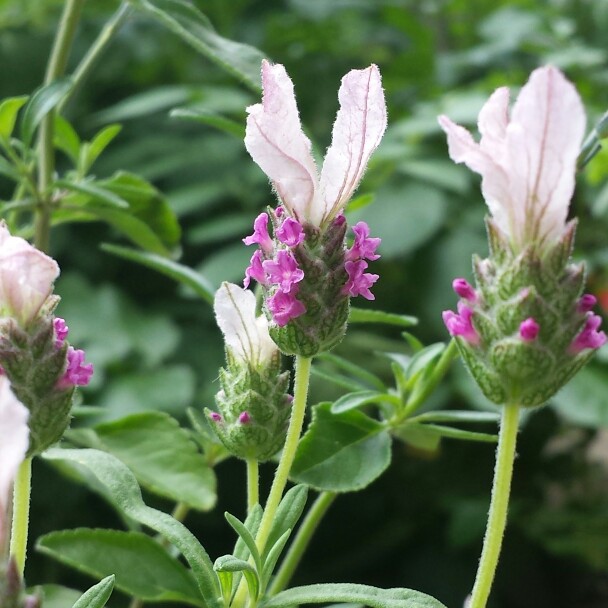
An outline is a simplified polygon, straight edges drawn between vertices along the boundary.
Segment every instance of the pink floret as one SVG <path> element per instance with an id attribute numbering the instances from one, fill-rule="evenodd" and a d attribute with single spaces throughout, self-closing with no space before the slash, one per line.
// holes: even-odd
<path id="1" fill-rule="evenodd" d="M 524 321 L 520 324 L 519 333 L 521 339 L 525 342 L 530 342 L 535 341 L 539 333 L 540 327 L 538 323 L 531 317 Z"/>
<path id="2" fill-rule="evenodd" d="M 452 286 L 456 294 L 460 297 L 469 301 L 473 303 L 477 301 L 477 294 L 475 290 L 470 283 L 463 278 L 458 278 L 453 281 Z"/>
<path id="3" fill-rule="evenodd" d="M 342 290 L 342 295 L 348 295 L 352 297 L 361 296 L 369 300 L 374 300 L 375 296 L 371 293 L 370 288 L 378 279 L 380 275 L 369 273 L 364 273 L 368 266 L 367 262 L 363 260 L 347 261 L 345 264 L 345 269 L 348 275 L 348 279 Z"/>
<path id="4" fill-rule="evenodd" d="M 301 224 L 295 219 L 289 217 L 284 220 L 281 226 L 276 232 L 276 237 L 283 243 L 290 247 L 294 247 L 301 243 L 306 238 Z"/>
<path id="5" fill-rule="evenodd" d="M 56 339 L 55 344 L 57 348 L 61 347 L 67 337 L 69 330 L 68 326 L 66 325 L 65 320 L 57 316 L 53 321 Z"/>
<path id="6" fill-rule="evenodd" d="M 254 230 L 253 234 L 243 239 L 243 241 L 246 245 L 259 244 L 263 251 L 270 253 L 273 249 L 273 243 L 268 232 L 268 222 L 269 218 L 267 213 L 260 213 L 254 222 Z"/>
<path id="7" fill-rule="evenodd" d="M 243 284 L 246 289 L 249 285 L 252 278 L 259 283 L 265 285 L 266 283 L 266 274 L 262 265 L 262 251 L 258 248 L 254 253 L 250 260 L 250 264 L 246 269 Z"/>
<path id="8" fill-rule="evenodd" d="M 596 303 L 597 303 L 597 299 L 594 295 L 590 294 L 584 294 L 578 301 L 577 311 L 581 313 L 586 313 L 592 310 Z"/>
<path id="9" fill-rule="evenodd" d="M 598 330 L 602 322 L 602 318 L 598 315 L 592 313 L 588 313 L 586 324 L 580 333 L 575 337 L 568 350 L 572 354 L 577 354 L 583 350 L 588 349 L 598 349 L 606 343 L 607 339 L 605 332 Z"/>
<path id="10" fill-rule="evenodd" d="M 286 293 L 279 290 L 275 295 L 268 299 L 267 304 L 268 308 L 271 313 L 276 324 L 280 327 L 285 326 L 290 320 L 300 316 L 306 312 L 306 308 L 304 304 L 296 298 L 294 293 Z"/>
<path id="11" fill-rule="evenodd" d="M 89 383 L 93 372 L 93 367 L 92 363 L 84 364 L 85 354 L 83 350 L 75 349 L 69 345 L 67 352 L 67 367 L 62 378 L 59 381 L 58 388 L 66 388 L 72 386 L 84 386 Z"/>
<path id="12" fill-rule="evenodd" d="M 283 250 L 279 250 L 275 260 L 267 260 L 262 263 L 263 269 L 268 275 L 269 281 L 274 284 L 279 284 L 280 290 L 287 293 L 291 290 L 293 285 L 303 280 L 304 276 L 304 272 L 300 269 L 296 260 L 291 252 Z"/>
<path id="13" fill-rule="evenodd" d="M 443 312 L 442 316 L 445 324 L 451 336 L 459 336 L 474 345 L 479 345 L 480 338 L 472 323 L 473 310 L 459 301 L 458 308 L 458 314 L 450 310 Z"/>
<path id="14" fill-rule="evenodd" d="M 355 261 L 361 259 L 366 259 L 372 261 L 379 259 L 381 256 L 375 253 L 381 242 L 381 238 L 369 238 L 370 229 L 366 222 L 361 221 L 351 228 L 355 234 L 355 239 L 353 245 L 346 253 L 346 259 L 350 261 Z"/>

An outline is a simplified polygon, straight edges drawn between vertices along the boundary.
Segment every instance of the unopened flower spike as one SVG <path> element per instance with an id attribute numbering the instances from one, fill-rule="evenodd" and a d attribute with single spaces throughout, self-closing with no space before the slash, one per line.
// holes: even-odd
<path id="1" fill-rule="evenodd" d="M 16 396 L 29 409 L 30 442 L 28 456 L 39 453 L 60 439 L 69 423 L 74 387 L 88 383 L 92 373 L 92 365 L 84 361 L 84 351 L 75 349 L 67 343 L 68 327 L 64 320 L 53 314 L 59 298 L 53 294 L 53 285 L 59 274 L 59 267 L 54 260 L 22 239 L 11 235 L 5 223 L 0 221 L 0 365 L 3 374 L 7 377 Z"/>
<path id="2" fill-rule="evenodd" d="M 249 242 L 259 242 L 261 256 L 253 260 L 246 272 L 246 285 L 250 278 L 263 277 L 257 265 L 260 260 L 264 272 L 265 311 L 270 323 L 270 334 L 284 353 L 308 356 L 330 349 L 343 338 L 349 313 L 349 298 L 357 296 L 374 299 L 370 289 L 379 275 L 364 272 L 368 263 L 381 257 L 375 252 L 381 239 L 369 237 L 369 227 L 362 221 L 353 228 L 355 239 L 352 247 L 346 250 L 345 241 L 347 226 L 342 212 L 359 184 L 371 155 L 380 142 L 386 127 L 386 107 L 378 68 L 374 65 L 362 70 L 353 70 L 344 76 L 338 95 L 340 106 L 333 129 L 332 140 L 319 173 L 311 153 L 311 143 L 302 131 L 292 83 L 283 66 L 263 61 L 262 68 L 263 102 L 249 108 L 245 144 L 253 159 L 269 177 L 281 203 L 270 215 L 273 227 L 273 248 L 269 248 L 264 231 L 257 227 Z"/>
<path id="3" fill-rule="evenodd" d="M 267 318 L 256 315 L 256 300 L 252 292 L 230 283 L 223 283 L 215 296 L 214 307 L 217 323 L 224 337 L 227 363 L 225 368 L 220 370 L 221 389 L 216 396 L 216 402 L 219 412 L 207 410 L 207 414 L 217 435 L 231 453 L 243 459 L 267 460 L 279 450 L 284 443 L 291 406 L 291 401 L 287 393 L 290 372 L 281 372 L 281 354 L 269 334 Z"/>
<path id="4" fill-rule="evenodd" d="M 584 265 L 570 262 L 576 222 L 567 222 L 568 209 L 575 185 L 576 165 L 585 129 L 585 113 L 578 93 L 558 69 L 550 66 L 535 70 L 509 111 L 509 90 L 502 87 L 492 94 L 479 113 L 478 126 L 481 137 L 478 143 L 469 132 L 445 116 L 439 117 L 439 123 L 447 134 L 450 157 L 457 163 L 463 163 L 482 177 L 481 188 L 490 213 L 487 225 L 491 253 L 487 260 L 474 259 L 475 288 L 463 279 L 456 279 L 453 285 L 466 315 L 444 312 L 444 320 L 471 372 L 488 398 L 497 403 L 516 402 L 525 406 L 541 405 L 560 389 L 607 339 L 604 332 L 599 331 L 600 318 L 590 313 L 597 300 L 590 294 L 582 294 L 585 281 Z"/>

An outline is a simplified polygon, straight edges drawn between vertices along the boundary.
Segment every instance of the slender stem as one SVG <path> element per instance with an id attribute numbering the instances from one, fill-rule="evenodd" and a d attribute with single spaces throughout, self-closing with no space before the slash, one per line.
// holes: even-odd
<path id="1" fill-rule="evenodd" d="M 269 591 L 269 595 L 271 596 L 281 591 L 288 585 L 290 581 L 320 522 L 336 498 L 338 494 L 330 492 L 321 492 L 307 514 L 299 529 L 297 534 L 274 579 Z"/>
<path id="2" fill-rule="evenodd" d="M 305 415 L 312 359 L 297 355 L 295 363 L 295 375 L 294 396 L 290 421 L 285 443 L 268 498 L 256 537 L 256 544 L 260 553 L 264 551 L 265 546 L 271 531 L 274 518 L 288 480 L 288 476 L 295 456 L 304 420 Z M 246 584 L 242 578 L 233 601 L 233 606 L 238 607 L 245 605 L 246 597 Z"/>
<path id="3" fill-rule="evenodd" d="M 36 214 L 35 223 L 35 243 L 38 248 L 44 251 L 49 249 L 50 225 L 50 199 L 47 191 L 51 183 L 54 170 L 55 158 L 53 145 L 54 127 L 54 112 L 50 111 L 42 120 L 39 132 L 39 160 L 38 187 L 42 200 Z M 64 73 L 84 0 L 67 0 L 66 2 L 47 67 L 44 83 L 49 84 Z"/>
<path id="4" fill-rule="evenodd" d="M 31 485 L 31 470 L 32 458 L 26 458 L 21 464 L 17 472 L 14 485 L 13 498 L 13 515 L 11 537 L 9 554 L 14 558 L 19 575 L 23 578 L 26 558 L 29 520 Z"/>
<path id="5" fill-rule="evenodd" d="M 485 608 L 490 592 L 499 558 L 503 538 L 506 525 L 511 483 L 515 456 L 520 407 L 514 404 L 507 404 L 503 408 L 490 508 L 482 552 L 469 608 Z"/>
<path id="6" fill-rule="evenodd" d="M 249 459 L 246 461 L 247 471 L 247 512 L 250 513 L 252 508 L 259 503 L 259 462 L 255 459 Z"/>
<path id="7" fill-rule="evenodd" d="M 67 104 L 88 77 L 100 58 L 107 48 L 109 44 L 133 10 L 132 6 L 128 2 L 123 1 L 117 10 L 106 23 L 93 43 L 75 70 L 72 75 L 73 85 L 57 106 L 57 111 L 60 115 Z"/>

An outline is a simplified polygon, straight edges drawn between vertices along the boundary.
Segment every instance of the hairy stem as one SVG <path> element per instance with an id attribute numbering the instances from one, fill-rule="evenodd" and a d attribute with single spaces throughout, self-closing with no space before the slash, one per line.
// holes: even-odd
<path id="1" fill-rule="evenodd" d="M 35 218 L 35 246 L 42 251 L 48 251 L 50 238 L 50 222 L 51 218 L 50 207 L 51 200 L 48 190 L 51 183 L 55 164 L 55 157 L 53 145 L 54 127 L 54 117 L 55 113 L 51 111 L 42 119 L 39 132 L 38 149 L 39 154 L 38 189 L 41 199 Z M 67 0 L 66 2 L 47 67 L 44 82 L 46 86 L 64 74 L 84 0 Z"/>
<path id="2" fill-rule="evenodd" d="M 299 529 L 297 534 L 274 579 L 269 591 L 270 597 L 283 590 L 289 583 L 320 522 L 336 498 L 338 494 L 330 492 L 321 492 L 307 514 Z"/>
<path id="3" fill-rule="evenodd" d="M 501 422 L 490 508 L 482 552 L 470 603 L 468 608 L 485 608 L 494 578 L 498 562 L 506 524 L 517 437 L 520 407 L 513 404 L 504 405 Z"/>
<path id="4" fill-rule="evenodd" d="M 247 473 L 247 513 L 250 513 L 252 508 L 259 503 L 259 462 L 255 459 L 249 459 L 246 461 Z"/>
<path id="5" fill-rule="evenodd" d="M 274 518 L 288 480 L 288 476 L 295 456 L 305 416 L 312 359 L 297 355 L 295 365 L 295 375 L 294 396 L 290 421 L 287 433 L 286 440 L 266 504 L 261 522 L 255 539 L 259 552 L 263 553 L 272 528 Z M 233 606 L 240 607 L 245 605 L 246 597 L 246 585 L 243 578 L 233 601 Z"/>
<path id="6" fill-rule="evenodd" d="M 26 458 L 21 464 L 17 472 L 14 485 L 13 498 L 13 513 L 11 537 L 9 554 L 14 558 L 18 572 L 23 579 L 26 558 L 29 520 L 31 485 L 31 472 L 32 458 Z"/>

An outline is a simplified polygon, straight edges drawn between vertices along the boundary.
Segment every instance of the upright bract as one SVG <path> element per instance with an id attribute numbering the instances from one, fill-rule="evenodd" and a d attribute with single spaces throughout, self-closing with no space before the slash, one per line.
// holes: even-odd
<path id="1" fill-rule="evenodd" d="M 59 274 L 59 268 L 54 260 L 31 245 L 23 239 L 10 235 L 5 223 L 0 223 L 0 367 L 10 382 L 15 395 L 30 411 L 29 424 L 30 428 L 29 455 L 41 452 L 47 447 L 60 439 L 69 423 L 74 386 L 87 384 L 93 371 L 91 364 L 84 364 L 84 351 L 75 349 L 66 342 L 68 329 L 63 319 L 54 317 L 53 312 L 60 298 L 52 294 L 54 281 Z"/>
<path id="2" fill-rule="evenodd" d="M 265 294 L 265 310 L 270 322 L 270 334 L 284 353 L 310 356 L 333 347 L 343 337 L 349 312 L 349 298 L 359 295 L 373 300 L 370 288 L 379 276 L 365 272 L 368 260 L 379 258 L 375 251 L 380 239 L 370 239 L 368 226 L 360 222 L 355 229 L 355 245 L 347 253 L 344 245 L 347 226 L 342 212 L 360 182 L 371 155 L 380 142 L 386 127 L 386 109 L 379 71 L 375 65 L 363 70 L 352 70 L 343 78 L 339 93 L 340 106 L 333 129 L 332 140 L 319 177 L 311 151 L 311 143 L 302 130 L 292 84 L 283 66 L 262 62 L 263 102 L 249 108 L 245 144 L 253 159 L 270 178 L 282 205 L 257 217 L 253 233 L 244 243 L 259 245 L 246 272 L 245 287 L 252 277 L 263 286 Z M 272 225 L 272 238 L 269 232 L 269 221 Z"/>
<path id="3" fill-rule="evenodd" d="M 215 297 L 214 308 L 217 322 L 224 336 L 227 366 L 220 370 L 220 380 L 222 388 L 215 397 L 220 413 L 207 411 L 217 434 L 228 450 L 237 456 L 246 459 L 266 460 L 275 454 L 284 444 L 290 410 L 291 399 L 287 392 L 289 381 L 289 372 L 281 372 L 281 354 L 270 337 L 266 318 L 255 314 L 256 302 L 253 293 L 231 283 L 223 283 Z"/>
<path id="4" fill-rule="evenodd" d="M 526 406 L 541 405 L 562 387 L 606 340 L 605 334 L 598 331 L 600 319 L 591 312 L 590 296 L 582 294 L 586 277 L 583 264 L 572 264 L 570 259 L 576 226 L 575 222 L 566 223 L 569 204 L 574 189 L 576 166 L 585 127 L 585 115 L 581 101 L 573 85 L 554 67 L 544 67 L 533 72 L 509 114 L 507 88 L 498 89 L 489 99 L 479 114 L 480 143 L 476 143 L 469 132 L 442 115 L 438 120 L 448 136 L 449 154 L 455 162 L 464 163 L 482 176 L 482 191 L 492 216 L 487 221 L 491 257 L 484 260 L 474 257 L 475 289 L 462 278 L 454 281 L 454 289 L 461 298 L 457 313 L 446 311 L 443 318 L 450 333 L 455 336 L 463 358 L 486 396 L 496 403 L 516 403 Z"/>

